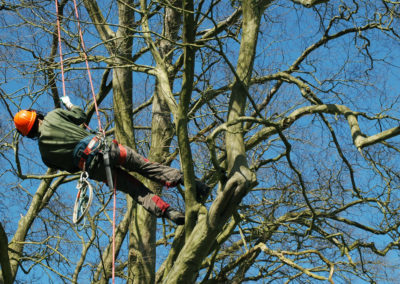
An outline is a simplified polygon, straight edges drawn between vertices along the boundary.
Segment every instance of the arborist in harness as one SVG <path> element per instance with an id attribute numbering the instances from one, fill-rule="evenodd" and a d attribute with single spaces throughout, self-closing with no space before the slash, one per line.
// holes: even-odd
<path id="1" fill-rule="evenodd" d="M 82 109 L 72 104 L 68 96 L 61 97 L 61 99 L 67 110 L 58 108 L 45 115 L 37 110 L 21 110 L 13 117 L 16 128 L 22 135 L 32 139 L 38 139 L 39 148 L 43 162 L 48 167 L 74 173 L 81 170 L 88 172 L 90 178 L 102 182 L 106 181 L 106 171 L 103 158 L 105 149 L 103 145 L 107 145 L 111 169 L 117 180 L 117 189 L 130 195 L 134 200 L 148 211 L 158 217 L 163 217 L 169 219 L 179 225 L 184 224 L 184 215 L 173 208 L 157 195 L 147 188 L 144 184 L 128 173 L 130 171 L 138 173 L 146 178 L 168 187 L 173 187 L 179 184 L 183 184 L 183 175 L 179 170 L 157 163 L 148 160 L 129 147 L 122 145 L 108 137 L 104 139 L 99 135 L 91 134 L 80 126 L 88 119 Z M 200 202 L 209 194 L 209 187 L 196 179 L 197 196 Z"/>

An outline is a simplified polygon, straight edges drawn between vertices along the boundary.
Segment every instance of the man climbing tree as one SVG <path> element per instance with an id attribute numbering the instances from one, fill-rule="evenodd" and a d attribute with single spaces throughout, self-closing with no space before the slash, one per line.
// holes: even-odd
<path id="1" fill-rule="evenodd" d="M 179 184 L 183 184 L 183 175 L 179 170 L 157 163 L 151 162 L 130 148 L 122 145 L 108 137 L 103 139 L 101 134 L 90 134 L 81 126 L 86 120 L 86 116 L 82 109 L 72 104 L 68 95 L 60 98 L 68 110 L 56 109 L 46 115 L 36 110 L 21 110 L 14 117 L 14 123 L 20 134 L 32 139 L 38 139 L 39 148 L 43 162 L 49 167 L 74 173 L 80 170 L 88 172 L 90 178 L 100 181 L 106 180 L 106 167 L 103 159 L 105 151 L 109 151 L 110 165 L 116 177 L 117 189 L 128 194 L 148 211 L 158 217 L 163 217 L 169 219 L 179 225 L 184 225 L 184 215 L 173 208 L 157 195 L 148 189 L 145 185 L 128 173 L 128 171 L 134 171 L 153 181 L 157 182 L 168 187 L 173 187 Z M 204 184 L 196 180 L 197 196 L 200 202 L 208 194 L 209 188 Z"/>

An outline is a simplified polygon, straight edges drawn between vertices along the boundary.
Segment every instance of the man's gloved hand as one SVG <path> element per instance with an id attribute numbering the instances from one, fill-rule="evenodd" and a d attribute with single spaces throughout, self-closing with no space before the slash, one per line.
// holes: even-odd
<path id="1" fill-rule="evenodd" d="M 65 107 L 69 110 L 71 110 L 74 105 L 71 102 L 69 97 L 68 96 L 65 96 L 61 97 L 61 100 Z"/>

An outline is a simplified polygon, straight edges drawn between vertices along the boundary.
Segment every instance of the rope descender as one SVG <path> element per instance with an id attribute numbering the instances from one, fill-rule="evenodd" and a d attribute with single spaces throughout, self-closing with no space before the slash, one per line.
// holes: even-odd
<path id="1" fill-rule="evenodd" d="M 77 196 L 76 196 L 74 208 L 73 213 L 73 223 L 75 224 L 79 224 L 85 216 L 89 210 L 90 207 L 93 199 L 93 190 L 92 186 L 88 180 L 89 174 L 85 171 L 84 170 L 81 174 L 80 178 L 76 187 L 78 190 Z M 89 197 L 87 194 L 88 189 L 89 191 Z"/>

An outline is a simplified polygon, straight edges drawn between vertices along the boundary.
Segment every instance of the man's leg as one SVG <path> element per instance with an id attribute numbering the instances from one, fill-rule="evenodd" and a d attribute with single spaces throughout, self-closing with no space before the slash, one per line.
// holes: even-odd
<path id="1" fill-rule="evenodd" d="M 184 224 L 184 215 L 173 208 L 160 197 L 156 195 L 142 183 L 131 175 L 118 167 L 113 167 L 113 175 L 116 175 L 116 189 L 130 195 L 134 200 L 146 210 L 157 217 L 164 217 L 169 219 L 179 225 Z M 89 178 L 99 181 L 104 182 L 106 175 L 103 160 L 100 153 L 93 161 L 90 167 Z"/>
<path id="2" fill-rule="evenodd" d="M 116 168 L 115 173 L 117 175 L 116 178 L 117 189 L 128 194 L 139 204 L 145 209 L 149 212 L 153 214 L 158 217 L 164 217 L 169 219 L 174 222 L 178 225 L 184 225 L 184 215 L 174 209 L 160 197 L 156 195 L 146 187 L 138 180 L 122 169 Z"/>
<path id="3" fill-rule="evenodd" d="M 127 170 L 136 172 L 151 180 L 168 187 L 174 187 L 178 184 L 183 184 L 183 175 L 179 170 L 165 165 L 150 161 L 142 156 L 132 149 L 126 146 L 119 144 L 114 140 L 114 143 L 112 144 L 110 156 L 116 165 L 120 165 L 127 169 Z M 207 185 L 196 179 L 197 198 L 199 202 L 203 202 L 210 192 L 210 189 Z"/>
<path id="4" fill-rule="evenodd" d="M 138 173 L 147 178 L 158 183 L 169 187 L 173 187 L 180 183 L 183 183 L 183 177 L 182 173 L 178 170 L 174 168 L 161 164 L 154 162 L 150 162 L 149 160 L 142 156 L 132 149 L 126 146 L 120 145 L 115 140 L 111 148 L 111 159 L 113 159 L 116 165 L 122 166 L 129 171 L 133 171 Z"/>

